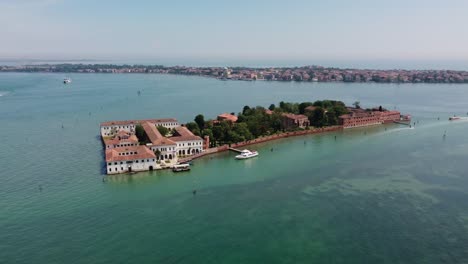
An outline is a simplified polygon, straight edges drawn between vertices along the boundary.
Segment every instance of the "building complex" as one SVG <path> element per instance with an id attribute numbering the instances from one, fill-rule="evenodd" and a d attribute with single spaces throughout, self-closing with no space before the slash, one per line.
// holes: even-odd
<path id="1" fill-rule="evenodd" d="M 180 125 L 176 119 L 171 118 L 169 119 L 157 119 L 118 121 L 103 122 L 100 126 L 100 132 L 105 148 L 106 170 L 106 174 L 113 174 L 161 169 L 174 166 L 180 158 L 202 153 L 206 147 L 204 140 L 200 137 L 195 135 L 185 127 Z M 158 129 L 159 126 L 166 128 L 169 132 L 168 135 L 162 135 Z M 141 130 L 144 138 L 137 138 L 137 130 Z"/>

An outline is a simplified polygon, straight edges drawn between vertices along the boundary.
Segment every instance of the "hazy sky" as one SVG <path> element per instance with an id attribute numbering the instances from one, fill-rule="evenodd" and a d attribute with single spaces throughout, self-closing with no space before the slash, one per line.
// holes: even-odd
<path id="1" fill-rule="evenodd" d="M 372 59 L 468 59 L 468 0 L 352 0 L 331 0 L 323 1 L 309 0 L 269 1 L 175 0 L 155 1 L 83 0 L 0 0 L 0 57 L 104 58 L 109 57 L 129 58 L 134 57 L 163 57 L 251 58 Z"/>

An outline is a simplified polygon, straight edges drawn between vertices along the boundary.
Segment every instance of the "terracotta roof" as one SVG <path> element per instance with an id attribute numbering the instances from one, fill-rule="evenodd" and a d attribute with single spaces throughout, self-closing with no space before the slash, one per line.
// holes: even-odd
<path id="1" fill-rule="evenodd" d="M 228 120 L 232 122 L 236 122 L 238 119 L 238 117 L 234 115 L 228 113 L 224 113 L 217 116 L 218 119 L 227 120 Z"/>
<path id="2" fill-rule="evenodd" d="M 170 138 L 173 141 L 185 141 L 198 140 L 202 140 L 202 138 L 193 134 L 190 130 L 185 127 L 181 127 L 183 126 L 175 128 L 176 132 L 176 135 Z"/>
<path id="3" fill-rule="evenodd" d="M 168 118 L 164 119 L 155 119 L 137 120 L 133 120 L 117 121 L 113 121 L 103 122 L 99 125 L 102 126 L 123 125 L 134 125 L 146 122 L 149 122 L 154 124 L 159 123 L 166 123 L 170 122 L 172 123 L 176 123 L 178 122 L 177 119 L 171 118 Z"/>
<path id="4" fill-rule="evenodd" d="M 117 145 L 121 143 L 127 142 L 134 143 L 138 143 L 138 139 L 135 135 L 131 135 L 128 139 L 121 139 L 117 137 L 115 137 L 110 139 L 108 138 L 104 138 L 104 142 L 106 146 L 109 145 Z"/>
<path id="5" fill-rule="evenodd" d="M 313 111 L 318 107 L 313 106 L 309 106 L 304 109 L 307 111 Z"/>
<path id="6" fill-rule="evenodd" d="M 106 150 L 106 162 L 123 161 L 135 160 L 140 159 L 152 159 L 156 158 L 155 154 L 148 148 L 145 146 L 133 146 L 131 147 L 122 147 L 110 149 Z"/>
<path id="7" fill-rule="evenodd" d="M 169 139 L 161 135 L 155 125 L 149 122 L 145 122 L 141 124 L 152 144 L 156 146 L 163 145 L 175 145 L 176 143 Z"/>
<path id="8" fill-rule="evenodd" d="M 289 119 L 299 120 L 300 119 L 308 119 L 308 117 L 304 115 L 300 115 L 302 114 L 298 115 L 289 113 L 284 113 L 281 115 Z"/>

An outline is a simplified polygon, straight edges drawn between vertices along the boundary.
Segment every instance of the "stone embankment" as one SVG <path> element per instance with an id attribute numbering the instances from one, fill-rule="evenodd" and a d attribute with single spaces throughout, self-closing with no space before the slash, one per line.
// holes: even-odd
<path id="1" fill-rule="evenodd" d="M 179 163 L 185 163 L 204 156 L 229 150 L 229 148 L 241 148 L 247 146 L 285 138 L 297 136 L 301 136 L 305 135 L 322 133 L 336 131 L 344 128 L 341 126 L 330 126 L 332 127 L 320 128 L 316 128 L 308 130 L 297 131 L 291 132 L 286 132 L 278 134 L 271 135 L 269 136 L 265 136 L 252 140 L 236 143 L 228 145 L 219 146 L 219 147 L 210 148 L 199 154 L 184 158 L 179 159 Z"/>

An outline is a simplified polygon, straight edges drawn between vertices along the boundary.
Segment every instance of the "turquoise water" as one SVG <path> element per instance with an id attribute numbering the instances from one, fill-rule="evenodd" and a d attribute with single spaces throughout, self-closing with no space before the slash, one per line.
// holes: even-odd
<path id="1" fill-rule="evenodd" d="M 0 74 L 0 180 L 0 263 L 331 263 L 468 263 L 468 121 L 450 122 L 446 119 L 453 114 L 466 115 L 468 111 L 468 85 L 416 85 L 313 83 L 224 82 L 206 78 L 163 75 L 119 75 L 73 74 L 73 84 L 65 86 L 61 82 L 64 76 L 59 74 Z M 239 111 L 245 104 L 266 106 L 280 100 L 296 102 L 320 99 L 336 99 L 351 103 L 358 100 L 365 106 L 380 105 L 412 114 L 417 126 L 413 129 L 396 125 L 348 130 L 342 132 L 285 139 L 255 146 L 261 157 L 241 162 L 234 160 L 232 153 L 223 153 L 195 161 L 192 171 L 178 174 L 162 171 L 115 176 L 103 183 L 103 152 L 98 136 L 98 123 L 106 120 L 163 117 L 175 117 L 184 122 L 189 121 L 199 112 L 210 118 L 221 112 Z M 191 194 L 194 188 L 198 190 L 196 197 Z"/>

